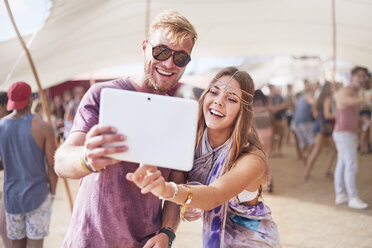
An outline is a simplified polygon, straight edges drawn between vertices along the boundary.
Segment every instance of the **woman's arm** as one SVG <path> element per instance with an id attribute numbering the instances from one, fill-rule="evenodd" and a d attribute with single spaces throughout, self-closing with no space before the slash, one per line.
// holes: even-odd
<path id="1" fill-rule="evenodd" d="M 324 118 L 327 120 L 331 120 L 335 118 L 335 115 L 331 113 L 331 97 L 329 96 L 325 98 L 323 104 L 323 108 Z"/>
<path id="2" fill-rule="evenodd" d="M 267 169 L 266 162 L 257 155 L 249 154 L 239 159 L 231 170 L 208 186 L 201 185 L 191 186 L 193 194 L 192 200 L 189 206 L 206 210 L 210 210 L 222 204 L 238 194 L 245 189 L 252 191 L 256 190 L 265 176 Z M 156 196 L 160 196 L 166 198 L 170 198 L 175 192 L 171 184 L 165 181 L 160 172 L 155 167 L 146 165 L 138 168 L 135 173 L 127 173 L 127 179 L 135 183 L 141 190 L 143 194 L 150 192 Z M 181 184 L 177 184 L 178 192 L 174 198 L 169 200 L 178 204 L 184 204 L 188 196 L 189 192 L 187 187 Z"/>

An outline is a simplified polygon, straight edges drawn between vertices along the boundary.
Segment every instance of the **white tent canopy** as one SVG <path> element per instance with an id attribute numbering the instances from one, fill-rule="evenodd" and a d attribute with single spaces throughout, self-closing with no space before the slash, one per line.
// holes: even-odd
<path id="1" fill-rule="evenodd" d="M 164 9 L 175 9 L 187 17 L 196 27 L 199 37 L 191 58 L 235 56 L 270 56 L 281 55 L 304 56 L 319 56 L 326 59 L 333 56 L 332 39 L 332 0 L 212 0 L 151 0 L 52 0 L 52 9 L 45 25 L 33 41 L 30 49 L 43 89 L 60 83 L 80 73 L 93 71 L 106 67 L 142 61 L 141 43 L 145 36 L 146 5 L 149 1 L 150 19 Z M 337 41 L 337 58 L 372 68 L 372 0 L 335 0 L 336 6 Z M 25 56 L 21 59 L 8 80 L 6 79 L 23 50 L 17 39 L 0 43 L 0 90 L 7 90 L 11 83 L 18 80 L 23 80 L 31 83 L 36 91 L 36 84 L 27 60 Z M 30 39 L 28 35 L 25 39 L 26 43 Z"/>

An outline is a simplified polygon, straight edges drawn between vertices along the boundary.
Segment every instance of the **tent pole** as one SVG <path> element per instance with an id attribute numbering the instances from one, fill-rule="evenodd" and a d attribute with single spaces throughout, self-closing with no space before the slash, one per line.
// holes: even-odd
<path id="1" fill-rule="evenodd" d="M 30 65 L 34 76 L 38 87 L 38 91 L 42 102 L 43 109 L 47 117 L 49 123 L 52 125 L 50 111 L 46 98 L 44 91 L 42 89 L 36 69 L 33 62 L 31 55 L 16 25 L 10 6 L 8 2 L 8 0 L 4 0 L 5 5 L 7 9 L 8 14 L 18 38 L 25 52 Z M 63 179 L 65 187 L 69 202 L 70 208 L 72 214 L 73 204 L 70 190 L 69 185 L 66 179 Z M 58 147 L 58 143 L 56 137 L 55 136 L 55 141 Z"/>
<path id="2" fill-rule="evenodd" d="M 337 46 L 336 41 L 337 37 L 336 36 L 336 21 L 335 4 L 335 0 L 331 0 L 332 2 L 332 23 L 333 41 L 333 59 L 332 57 L 333 63 L 332 78 L 332 82 L 335 83 L 336 65 L 336 44 Z"/>

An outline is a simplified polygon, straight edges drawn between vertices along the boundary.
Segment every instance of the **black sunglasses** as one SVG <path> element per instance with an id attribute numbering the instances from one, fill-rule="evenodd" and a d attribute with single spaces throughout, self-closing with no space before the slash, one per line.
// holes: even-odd
<path id="1" fill-rule="evenodd" d="M 176 51 L 169 48 L 163 45 L 155 46 L 154 46 L 149 42 L 148 42 L 152 47 L 152 55 L 156 60 L 163 61 L 167 60 L 170 56 L 173 56 L 173 61 L 176 66 L 180 67 L 184 67 L 191 61 L 191 57 L 184 51 Z"/>

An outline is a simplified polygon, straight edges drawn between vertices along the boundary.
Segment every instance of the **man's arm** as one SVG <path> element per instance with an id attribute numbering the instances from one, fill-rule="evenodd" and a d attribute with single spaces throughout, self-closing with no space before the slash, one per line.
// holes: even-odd
<path id="1" fill-rule="evenodd" d="M 176 204 L 169 201 L 165 201 L 162 213 L 162 228 L 169 228 L 175 233 L 178 226 L 180 222 L 180 205 Z M 164 233 L 159 233 L 149 240 L 143 248 L 162 247 L 167 248 L 168 246 L 169 240 L 168 236 Z M 185 183 L 185 178 L 183 172 L 176 171 L 172 171 L 169 179 L 177 184 L 181 184 Z"/>
<path id="2" fill-rule="evenodd" d="M 165 201 L 162 216 L 162 227 L 169 227 L 175 232 L 180 222 L 180 206 L 177 204 L 173 203 L 169 201 Z M 177 184 L 184 184 L 185 182 L 184 172 L 175 171 L 172 171 L 170 177 L 170 181 L 172 181 L 176 183 Z"/>
<path id="3" fill-rule="evenodd" d="M 314 106 L 316 102 L 316 101 L 312 95 L 308 93 L 307 94 L 306 92 L 305 97 L 306 102 L 312 106 Z"/>
<path id="4" fill-rule="evenodd" d="M 80 164 L 81 163 L 80 159 L 83 153 L 83 145 L 86 137 L 86 133 L 80 132 L 72 132 L 68 137 L 64 143 L 58 148 L 55 154 L 55 170 L 58 176 L 64 178 L 68 178 L 77 179 L 85 176 L 89 174 L 89 171 L 85 170 Z"/>
<path id="5" fill-rule="evenodd" d="M 336 96 L 336 105 L 338 108 L 342 108 L 359 105 L 364 101 L 356 95 L 353 95 L 351 91 L 349 89 L 345 88 L 341 89 L 340 89 Z"/>
<path id="6" fill-rule="evenodd" d="M 82 157 L 85 156 L 86 162 L 92 166 L 95 170 L 100 170 L 107 166 L 116 164 L 120 161 L 105 156 L 109 154 L 123 152 L 129 149 L 125 146 L 111 147 L 102 147 L 105 143 L 120 142 L 125 140 L 124 136 L 116 133 L 116 129 L 108 126 L 94 125 L 88 133 L 80 132 L 74 132 L 69 135 L 67 139 L 57 150 L 55 157 L 55 169 L 58 176 L 65 178 L 79 179 L 91 173 L 88 169 L 83 166 L 81 162 Z"/>
<path id="7" fill-rule="evenodd" d="M 285 110 L 287 108 L 288 104 L 287 100 L 285 99 L 283 99 L 283 102 L 277 105 L 272 105 L 272 103 L 269 109 L 269 111 L 270 111 L 274 114 L 275 114 L 280 111 L 283 110 Z"/>
<path id="8" fill-rule="evenodd" d="M 56 189 L 58 177 L 55 172 L 54 167 L 54 159 L 53 159 L 56 149 L 56 143 L 55 136 L 53 128 L 49 123 L 45 123 L 45 126 L 44 131 L 46 136 L 45 145 L 45 153 L 47 165 L 48 170 L 47 170 L 50 188 L 51 194 L 54 195 L 56 194 Z"/>

